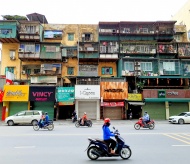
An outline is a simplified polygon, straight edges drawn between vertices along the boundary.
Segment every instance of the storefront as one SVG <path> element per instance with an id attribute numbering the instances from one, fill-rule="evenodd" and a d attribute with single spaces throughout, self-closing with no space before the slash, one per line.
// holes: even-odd
<path id="1" fill-rule="evenodd" d="M 167 119 L 170 117 L 168 116 L 177 115 L 182 112 L 189 111 L 190 111 L 190 90 L 186 89 L 180 90 L 182 89 L 174 89 L 156 90 L 151 90 L 145 89 L 147 90 L 143 90 L 143 97 L 145 101 L 146 105 L 144 106 L 143 107 L 144 112 L 145 110 L 149 112 L 149 115 L 151 115 L 151 118 L 158 119 Z"/>
<path id="2" fill-rule="evenodd" d="M 75 106 L 76 112 L 78 117 L 82 117 L 85 111 L 87 113 L 87 117 L 90 119 L 94 119 L 99 120 L 100 118 L 100 86 L 98 85 L 75 85 Z"/>
<path id="3" fill-rule="evenodd" d="M 132 117 L 134 119 L 139 119 L 142 115 L 142 110 L 145 104 L 142 100 L 142 94 L 136 93 L 128 93 L 128 98 L 126 99 L 128 107 L 126 108 L 128 109 L 127 112 L 127 117 L 129 120 L 130 113 Z"/>
<path id="4" fill-rule="evenodd" d="M 45 112 L 48 112 L 50 119 L 54 120 L 56 115 L 55 106 L 55 87 L 53 86 L 30 86 L 29 97 L 30 104 L 30 108 L 33 110 L 41 110 Z"/>
<path id="5" fill-rule="evenodd" d="M 128 95 L 128 86 L 127 82 L 102 82 L 100 83 L 101 99 L 101 118 L 105 118 L 110 117 L 108 118 L 117 120 L 126 119 L 126 111 L 124 103 L 125 99 L 127 99 Z"/>
<path id="6" fill-rule="evenodd" d="M 28 98 L 29 92 L 29 86 L 27 85 L 6 85 L 5 84 L 4 89 L 3 103 L 6 108 L 5 117 L 12 115 L 16 113 L 24 110 L 28 110 L 29 108 Z"/>
<path id="7" fill-rule="evenodd" d="M 65 119 L 71 119 L 73 111 L 75 110 L 74 95 L 75 97 L 75 88 L 73 87 L 57 87 L 56 90 L 57 109 L 56 114 L 56 120 Z"/>

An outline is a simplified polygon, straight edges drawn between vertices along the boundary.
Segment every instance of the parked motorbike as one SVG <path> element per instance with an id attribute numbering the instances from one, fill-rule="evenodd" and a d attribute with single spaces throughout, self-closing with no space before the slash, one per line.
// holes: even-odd
<path id="1" fill-rule="evenodd" d="M 117 130 L 113 127 L 114 131 L 113 133 L 116 134 L 115 139 L 117 144 L 115 150 L 115 154 L 112 154 L 111 155 L 109 146 L 104 141 L 100 139 L 88 138 L 89 142 L 90 142 L 86 150 L 87 150 L 87 156 L 92 160 L 96 160 L 100 157 L 119 157 L 119 155 L 122 159 L 126 159 L 125 160 L 130 158 L 132 154 L 132 152 L 129 146 L 125 144 L 125 140 L 121 137 L 119 131 Z"/>
<path id="2" fill-rule="evenodd" d="M 34 130 L 37 131 L 40 129 L 49 129 L 47 130 L 52 131 L 54 129 L 54 125 L 52 120 L 49 120 L 48 123 L 43 126 L 41 125 L 40 120 L 37 125 L 36 123 L 33 127 Z"/>
<path id="3" fill-rule="evenodd" d="M 143 118 L 142 117 L 140 118 L 139 119 L 135 124 L 134 127 L 137 131 L 138 130 L 142 127 L 143 128 L 149 128 L 150 130 L 154 129 L 155 125 L 155 124 L 154 120 L 149 120 L 151 121 L 145 124 L 143 122 Z"/>
<path id="4" fill-rule="evenodd" d="M 72 117 L 72 121 L 73 123 L 77 121 L 77 115 L 73 116 Z"/>
<path id="5" fill-rule="evenodd" d="M 84 125 L 82 125 L 81 120 L 81 118 L 79 118 L 75 124 L 76 127 L 85 126 L 91 127 L 92 126 L 92 122 L 93 121 L 89 120 L 84 121 Z"/>

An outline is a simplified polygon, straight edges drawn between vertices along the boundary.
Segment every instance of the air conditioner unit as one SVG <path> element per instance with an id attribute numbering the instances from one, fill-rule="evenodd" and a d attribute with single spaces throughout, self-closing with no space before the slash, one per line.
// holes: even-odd
<path id="1" fill-rule="evenodd" d="M 22 73 L 24 76 L 26 72 L 25 71 L 24 69 L 22 72 Z"/>
<path id="2" fill-rule="evenodd" d="M 15 60 L 16 59 L 15 56 L 10 56 L 10 60 Z"/>
<path id="3" fill-rule="evenodd" d="M 18 52 L 24 52 L 24 49 L 20 48 L 19 48 Z"/>
<path id="4" fill-rule="evenodd" d="M 63 62 L 68 62 L 68 60 L 67 59 L 63 59 Z"/>
<path id="5" fill-rule="evenodd" d="M 82 34 L 82 37 L 85 37 L 85 34 Z"/>

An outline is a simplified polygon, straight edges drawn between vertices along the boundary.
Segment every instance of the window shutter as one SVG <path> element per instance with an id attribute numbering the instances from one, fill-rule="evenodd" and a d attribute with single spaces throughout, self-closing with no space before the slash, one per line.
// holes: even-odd
<path id="1" fill-rule="evenodd" d="M 102 69 L 102 75 L 106 74 L 105 73 L 105 69 L 103 67 Z"/>
<path id="2" fill-rule="evenodd" d="M 113 68 L 110 68 L 110 74 L 113 74 Z"/>

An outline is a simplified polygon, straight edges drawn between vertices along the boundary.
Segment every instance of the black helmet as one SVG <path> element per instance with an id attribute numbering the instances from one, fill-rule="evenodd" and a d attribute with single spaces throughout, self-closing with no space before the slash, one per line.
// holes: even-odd
<path id="1" fill-rule="evenodd" d="M 46 115 L 49 113 L 45 112 Z"/>

